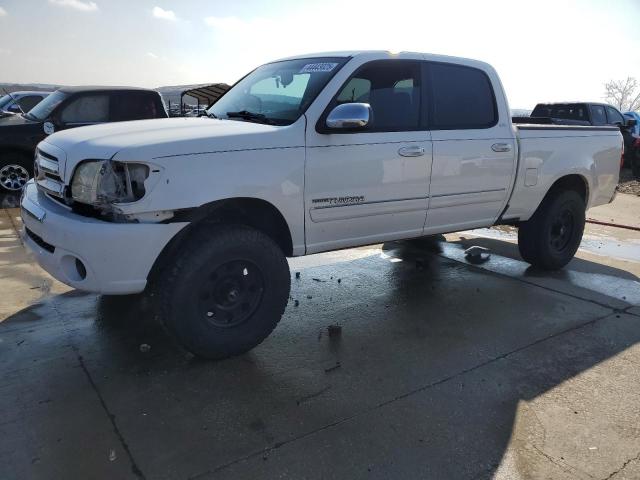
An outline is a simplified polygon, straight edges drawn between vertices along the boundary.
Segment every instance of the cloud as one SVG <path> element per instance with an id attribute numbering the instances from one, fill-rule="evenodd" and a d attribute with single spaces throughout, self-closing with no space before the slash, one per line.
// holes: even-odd
<path id="1" fill-rule="evenodd" d="M 98 10 L 98 6 L 95 2 L 91 1 L 73 0 L 48 0 L 51 4 L 64 7 L 69 7 L 75 9 L 79 11 L 87 12 L 96 11 Z"/>
<path id="2" fill-rule="evenodd" d="M 155 6 L 152 11 L 153 16 L 160 19 L 172 21 L 176 21 L 178 19 L 177 18 L 174 12 L 170 10 L 165 10 L 160 7 L 156 6 Z"/>
<path id="3" fill-rule="evenodd" d="M 0 17 L 3 17 L 8 15 L 7 11 L 4 8 L 0 6 Z"/>
<path id="4" fill-rule="evenodd" d="M 158 59 L 159 58 L 158 55 L 155 54 L 151 52 L 147 52 L 146 55 L 150 58 L 154 59 Z"/>

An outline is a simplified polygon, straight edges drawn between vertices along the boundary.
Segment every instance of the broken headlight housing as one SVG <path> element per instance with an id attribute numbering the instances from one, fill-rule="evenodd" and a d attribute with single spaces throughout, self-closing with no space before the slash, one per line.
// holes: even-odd
<path id="1" fill-rule="evenodd" d="M 109 160 L 92 161 L 83 161 L 76 169 L 71 185 L 71 195 L 74 201 L 97 207 L 104 207 L 116 203 L 130 203 L 141 199 L 145 193 L 144 181 L 149 177 L 149 166 L 140 163 L 120 162 Z"/>

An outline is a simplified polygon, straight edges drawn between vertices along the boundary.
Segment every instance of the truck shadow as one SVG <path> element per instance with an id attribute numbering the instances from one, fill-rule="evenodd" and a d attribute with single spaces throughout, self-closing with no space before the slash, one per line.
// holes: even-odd
<path id="1" fill-rule="evenodd" d="M 554 448 L 545 437 L 545 428 L 570 429 L 594 421 L 585 407 L 556 407 L 555 417 L 549 416 L 540 396 L 592 370 L 640 341 L 640 321 L 626 321 L 620 312 L 554 290 L 525 283 L 447 258 L 445 249 L 466 247 L 434 241 L 394 242 L 383 245 L 382 255 L 306 268 L 297 279 L 292 271 L 292 298 L 278 329 L 262 345 L 246 355 L 219 362 L 200 362 L 181 350 L 164 330 L 148 296 L 116 297 L 76 294 L 59 295 L 15 314 L 0 325 L 1 355 L 0 409 L 7 412 L 16 398 L 28 398 L 28 409 L 52 410 L 62 397 L 61 386 L 77 381 L 74 362 L 64 369 L 51 359 L 66 355 L 82 363 L 145 475 L 150 479 L 170 470 L 180 477 L 216 471 L 237 478 L 271 478 L 286 470 L 292 477 L 366 477 L 368 468 L 379 477 L 492 478 L 509 448 L 509 465 L 529 479 L 549 474 L 549 458 L 532 450 Z M 85 435 L 67 436 L 65 450 L 53 439 L 65 434 L 64 410 L 56 410 L 63 418 L 36 421 L 22 416 L 17 440 L 29 454 L 54 462 L 72 477 L 78 457 L 67 449 L 70 442 L 80 448 L 94 432 L 88 424 Z M 577 259 L 569 272 L 596 273 L 631 281 L 638 279 L 627 272 Z M 474 239 L 471 243 L 488 247 L 506 263 L 514 246 L 496 240 Z M 563 451 L 565 468 L 599 472 L 596 465 L 581 465 L 577 452 Z M 28 441 L 32 434 L 52 454 L 47 457 Z M 46 475 L 47 460 L 25 470 Z M 327 326 L 339 324 L 338 334 L 328 335 Z M 540 272 L 525 270 L 525 276 L 542 277 Z M 85 402 L 96 402 L 95 394 L 88 392 Z M 566 424 L 558 428 L 558 415 Z M 37 404 L 45 395 L 51 401 Z M 94 478 L 103 476 L 98 466 Z"/>

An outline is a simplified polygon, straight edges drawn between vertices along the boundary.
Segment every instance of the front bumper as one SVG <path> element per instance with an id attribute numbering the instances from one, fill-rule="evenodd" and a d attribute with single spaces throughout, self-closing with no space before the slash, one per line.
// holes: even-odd
<path id="1" fill-rule="evenodd" d="M 21 214 L 24 226 L 21 233 L 24 243 L 34 254 L 40 266 L 61 282 L 81 290 L 109 294 L 131 294 L 143 291 L 147 283 L 147 277 L 156 259 L 166 245 L 187 223 L 154 224 L 136 223 L 112 223 L 77 215 L 39 191 L 32 180 L 25 187 L 21 201 Z"/>

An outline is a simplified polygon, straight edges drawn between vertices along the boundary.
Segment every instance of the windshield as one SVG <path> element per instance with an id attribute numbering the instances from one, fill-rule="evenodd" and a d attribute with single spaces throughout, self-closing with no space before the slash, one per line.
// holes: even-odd
<path id="1" fill-rule="evenodd" d="M 43 121 L 49 117 L 53 111 L 53 110 L 69 95 L 58 90 L 48 96 L 39 103 L 27 113 L 25 115 L 28 119 Z"/>
<path id="2" fill-rule="evenodd" d="M 2 110 L 12 101 L 12 97 L 8 95 L 3 95 L 5 96 L 0 97 L 0 110 Z"/>
<path id="3" fill-rule="evenodd" d="M 241 80 L 214 104 L 207 112 L 211 116 L 219 118 L 282 125 L 289 125 L 297 120 L 331 78 L 348 59 L 343 57 L 323 57 L 318 58 L 289 60 L 267 64 L 259 67 Z"/>

